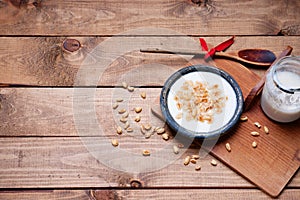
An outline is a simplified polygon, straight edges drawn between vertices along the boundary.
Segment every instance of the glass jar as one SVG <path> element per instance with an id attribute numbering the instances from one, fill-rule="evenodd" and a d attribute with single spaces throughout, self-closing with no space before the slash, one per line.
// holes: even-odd
<path id="1" fill-rule="evenodd" d="M 263 90 L 261 100 L 261 105 L 262 109 L 267 116 L 272 119 L 279 122 L 291 122 L 296 120 L 300 118 L 300 56 L 294 57 L 288 56 L 281 59 L 272 67 L 270 71 L 267 75 L 265 84 Z"/>

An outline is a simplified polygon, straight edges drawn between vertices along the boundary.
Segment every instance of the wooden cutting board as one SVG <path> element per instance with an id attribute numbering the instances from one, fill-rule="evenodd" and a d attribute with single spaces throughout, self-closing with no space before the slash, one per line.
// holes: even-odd
<path id="1" fill-rule="evenodd" d="M 239 123 L 234 130 L 232 130 L 228 137 L 222 139 L 214 146 L 210 153 L 217 158 L 270 195 L 274 197 L 278 196 L 285 186 L 293 176 L 298 169 L 300 164 L 300 120 L 287 124 L 277 123 L 268 119 L 261 110 L 259 98 L 254 106 L 247 112 L 242 114 L 248 117 L 248 121 Z M 222 69 L 232 75 L 241 87 L 244 97 L 245 98 L 253 86 L 261 79 L 255 74 L 240 64 L 232 61 L 221 59 L 215 59 L 213 65 Z M 156 114 L 162 118 L 158 99 L 151 109 Z M 193 59 L 190 63 L 195 64 L 203 63 L 202 59 Z M 261 135 L 254 137 L 249 133 L 256 130 Z M 231 152 L 226 151 L 225 144 L 228 142 L 231 146 Z M 262 126 L 259 130 L 253 123 L 258 121 Z M 265 134 L 263 126 L 268 126 L 269 134 Z M 253 149 L 252 144 L 253 140 L 257 142 L 257 147 Z"/>

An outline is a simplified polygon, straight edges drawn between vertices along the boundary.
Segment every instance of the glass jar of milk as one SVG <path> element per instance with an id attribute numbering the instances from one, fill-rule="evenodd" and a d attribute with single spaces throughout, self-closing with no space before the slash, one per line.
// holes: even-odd
<path id="1" fill-rule="evenodd" d="M 281 59 L 272 67 L 270 71 L 267 75 L 265 84 L 263 90 L 261 100 L 261 106 L 265 114 L 270 118 L 276 121 L 281 122 L 291 122 L 296 120 L 300 118 L 300 56 L 294 57 L 288 56 Z"/>

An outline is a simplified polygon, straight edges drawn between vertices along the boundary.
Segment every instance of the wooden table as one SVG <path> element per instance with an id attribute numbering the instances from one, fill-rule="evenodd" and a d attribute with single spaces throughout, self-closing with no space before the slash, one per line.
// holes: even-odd
<path id="1" fill-rule="evenodd" d="M 118 120 L 111 107 L 116 98 L 120 96 L 128 98 L 127 106 L 132 107 L 138 104 L 143 107 L 142 119 L 146 122 L 161 123 L 151 115 L 150 108 L 160 91 L 162 85 L 170 73 L 183 66 L 190 60 L 190 56 L 143 54 L 138 51 L 139 46 L 156 45 L 163 48 L 172 49 L 189 47 L 201 50 L 196 44 L 199 37 L 203 37 L 211 45 L 215 45 L 236 34 L 235 42 L 227 51 L 235 51 L 245 48 L 265 48 L 271 50 L 277 54 L 288 45 L 294 46 L 293 55 L 300 55 L 300 2 L 296 0 L 287 1 L 273 0 L 234 1 L 224 0 L 201 0 L 195 1 L 181 0 L 159 1 L 155 0 L 111 1 L 83 1 L 1 0 L 0 5 L 0 163 L 0 199 L 158 199 L 270 199 L 268 195 L 220 162 L 214 168 L 210 163 L 212 156 L 208 155 L 200 159 L 202 170 L 196 171 L 192 167 L 181 164 L 185 155 L 197 153 L 199 146 L 193 145 L 178 159 L 174 160 L 162 168 L 147 172 L 127 172 L 115 167 L 114 160 L 122 159 L 107 151 L 108 158 L 112 157 L 109 163 L 97 158 L 97 147 L 107 144 L 111 148 L 110 139 L 118 137 L 120 144 L 118 148 L 130 153 L 140 153 L 144 147 L 159 151 L 167 142 L 156 136 L 146 139 L 128 134 L 116 135 L 115 127 Z M 278 198 L 283 199 L 300 199 L 300 173 L 296 174 Z M 132 94 L 119 87 L 123 80 L 137 88 Z M 98 63 L 88 73 L 92 77 L 82 80 L 83 68 Z M 82 100 L 92 104 L 91 110 L 82 109 L 76 100 Z M 262 76 L 265 70 L 251 67 L 252 71 Z M 135 165 L 133 161 L 124 158 L 124 166 Z M 144 101 L 138 96 L 141 91 L 146 91 L 147 97 Z M 94 98 L 83 96 L 87 90 L 92 92 Z M 192 44 L 183 42 L 184 38 Z M 88 118 L 94 114 L 95 118 Z"/>

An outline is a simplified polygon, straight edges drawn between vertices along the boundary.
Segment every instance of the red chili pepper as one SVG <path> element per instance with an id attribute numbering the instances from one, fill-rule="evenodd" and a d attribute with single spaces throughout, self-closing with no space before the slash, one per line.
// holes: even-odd
<path id="1" fill-rule="evenodd" d="M 204 50 L 209 52 L 204 56 L 205 61 L 206 60 L 211 57 L 213 57 L 216 52 L 222 51 L 226 49 L 234 43 L 234 40 L 235 36 L 232 36 L 231 38 L 219 44 L 213 48 L 208 51 L 209 50 Z M 207 49 L 207 47 L 206 43 L 204 39 L 200 38 L 200 43 L 201 45 L 203 50 L 205 49 L 205 45 Z"/>
<path id="2" fill-rule="evenodd" d="M 199 38 L 200 43 L 202 48 L 202 51 L 208 51 L 208 47 L 206 42 L 203 38 Z"/>

